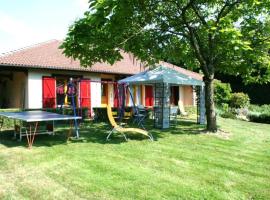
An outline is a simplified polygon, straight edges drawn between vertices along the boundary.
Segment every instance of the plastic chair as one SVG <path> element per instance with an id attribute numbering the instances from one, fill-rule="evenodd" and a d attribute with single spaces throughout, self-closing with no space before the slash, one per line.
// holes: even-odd
<path id="1" fill-rule="evenodd" d="M 124 128 L 117 124 L 114 119 L 113 116 L 112 112 L 111 107 L 110 105 L 107 105 L 107 113 L 109 121 L 112 127 L 113 127 L 106 138 L 107 141 L 111 135 L 112 134 L 115 132 L 121 133 L 127 142 L 127 136 L 126 138 L 125 132 L 130 132 L 139 133 L 148 137 L 149 137 L 150 140 L 153 141 L 153 136 L 145 130 L 137 128 Z"/>
<path id="2" fill-rule="evenodd" d="M 147 113 L 145 107 L 143 105 L 139 105 L 135 107 L 134 116 L 134 118 L 133 123 L 137 123 L 138 125 L 144 129 L 145 129 L 144 124 L 145 118 L 146 120 Z"/>

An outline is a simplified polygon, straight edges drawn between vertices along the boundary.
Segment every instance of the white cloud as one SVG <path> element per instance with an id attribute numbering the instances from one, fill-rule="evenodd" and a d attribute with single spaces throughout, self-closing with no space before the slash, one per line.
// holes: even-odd
<path id="1" fill-rule="evenodd" d="M 0 12 L 0 53 L 3 53 L 9 51 L 18 49 L 27 46 L 46 41 L 52 39 L 63 39 L 66 33 L 67 29 L 60 27 L 59 28 L 55 26 L 52 30 L 48 30 L 48 27 L 32 27 L 26 22 L 16 18 L 12 17 L 12 16 L 2 12 Z"/>
<path id="2" fill-rule="evenodd" d="M 23 21 L 15 18 L 2 12 L 0 12 L 0 34 L 3 37 L 1 42 L 2 44 L 0 48 L 0 52 L 2 52 L 19 48 L 36 43 L 40 42 L 42 39 L 46 38 L 45 34 L 32 28 L 29 26 Z M 12 38 L 12 40 L 5 39 L 4 36 L 8 36 L 8 38 Z"/>
<path id="3" fill-rule="evenodd" d="M 29 17 L 24 18 L 20 18 L 13 14 L 11 11 L 7 12 L 3 10 L 0 10 L 0 54 L 9 51 L 17 49 L 38 43 L 46 41 L 52 39 L 63 39 L 67 33 L 69 25 L 73 23 L 76 18 L 82 17 L 84 12 L 88 9 L 89 5 L 88 0 L 71 0 L 74 2 L 67 6 L 73 6 L 73 12 L 67 12 L 64 10 L 58 9 L 52 10 L 50 13 L 51 16 L 46 19 L 42 18 L 42 15 L 39 15 L 35 18 L 29 19 Z M 27 16 L 35 15 L 29 10 L 30 11 L 25 15 Z M 62 13 L 59 16 L 59 10 Z"/>
<path id="4" fill-rule="evenodd" d="M 75 0 L 75 1 L 78 6 L 83 12 L 87 10 L 89 6 L 88 0 Z"/>
<path id="5" fill-rule="evenodd" d="M 11 17 L 12 16 L 6 15 L 8 14 L 2 13 L 0 11 L 0 31 L 2 31 L 6 33 L 10 34 L 16 37 L 20 35 L 22 33 L 20 32 L 27 33 L 31 33 L 31 28 L 29 27 L 21 21 Z"/>

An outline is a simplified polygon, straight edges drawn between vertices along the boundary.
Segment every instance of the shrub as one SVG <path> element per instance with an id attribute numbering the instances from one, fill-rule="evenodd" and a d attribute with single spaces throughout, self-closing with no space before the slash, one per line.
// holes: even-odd
<path id="1" fill-rule="evenodd" d="M 3 120 L 3 125 L 2 130 L 9 129 L 13 128 L 14 126 L 14 120 L 12 119 L 7 118 L 3 118 L 4 122 Z M 21 111 L 20 109 L 0 109 L 0 112 L 16 112 Z M 0 127 L 1 129 L 1 125 L 0 123 Z M 1 118 L 0 120 L 1 122 Z"/>
<path id="2" fill-rule="evenodd" d="M 229 105 L 226 103 L 222 103 L 221 105 L 217 105 L 216 108 L 216 114 L 220 116 L 224 113 L 229 111 Z"/>
<path id="3" fill-rule="evenodd" d="M 248 117 L 250 121 L 260 123 L 269 123 L 270 125 L 270 105 L 261 105 L 263 106 L 255 105 L 250 105 L 249 108 L 249 112 Z"/>
<path id="4" fill-rule="evenodd" d="M 252 105 L 252 103 L 249 107 L 249 110 L 252 112 L 256 112 L 262 114 L 269 114 L 270 116 L 270 104 L 268 105 L 266 104 L 261 106 L 257 105 Z"/>
<path id="5" fill-rule="evenodd" d="M 214 83 L 214 95 L 215 103 L 218 105 L 222 105 L 222 103 L 229 103 L 229 102 L 231 98 L 231 94 L 232 90 L 231 87 L 229 83 L 222 83 L 221 81 L 217 80 L 215 80 Z"/>
<path id="6" fill-rule="evenodd" d="M 197 106 L 185 106 L 185 108 L 184 108 L 186 112 L 190 115 L 195 114 L 197 114 Z"/>
<path id="7" fill-rule="evenodd" d="M 250 121 L 260 123 L 266 123 L 270 124 L 270 114 L 264 114 L 254 113 L 250 113 L 248 116 Z"/>
<path id="8" fill-rule="evenodd" d="M 96 121 L 105 122 L 103 121 L 108 121 L 107 112 L 107 108 L 105 107 L 93 107 L 94 115 L 94 120 Z M 126 113 L 128 112 L 132 112 L 133 107 L 125 107 L 125 111 Z M 112 107 L 112 111 L 117 113 L 118 112 L 118 108 L 114 107 Z"/>
<path id="9" fill-rule="evenodd" d="M 232 95 L 230 101 L 230 106 L 233 108 L 244 108 L 248 106 L 250 102 L 249 96 L 246 94 L 241 92 L 239 93 L 232 93 Z"/>
<path id="10" fill-rule="evenodd" d="M 227 118 L 236 119 L 236 117 L 235 113 L 230 111 L 225 111 L 227 112 L 223 112 L 220 116 L 224 118 Z"/>

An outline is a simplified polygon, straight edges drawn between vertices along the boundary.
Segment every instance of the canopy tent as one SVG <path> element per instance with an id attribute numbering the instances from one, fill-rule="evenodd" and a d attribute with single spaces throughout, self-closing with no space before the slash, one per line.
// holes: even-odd
<path id="1" fill-rule="evenodd" d="M 204 101 L 205 103 L 204 92 L 204 84 L 202 80 L 195 79 L 190 76 L 183 74 L 173 69 L 166 67 L 162 66 L 158 66 L 157 68 L 150 70 L 145 71 L 137 74 L 118 81 L 118 83 L 126 85 L 153 84 L 155 89 L 155 93 L 154 97 L 155 99 L 154 114 L 155 122 L 155 126 L 161 128 L 169 128 L 170 124 L 170 86 L 175 85 L 185 85 L 196 86 L 200 88 L 198 91 L 199 95 L 196 96 L 199 97 L 198 102 L 198 106 L 200 115 L 199 114 L 198 122 L 201 124 L 205 124 L 205 106 Z"/>
<path id="2" fill-rule="evenodd" d="M 191 77 L 181 73 L 173 69 L 167 67 L 161 66 L 158 67 L 152 70 L 148 70 L 137 74 L 126 78 L 119 81 L 119 83 L 134 84 L 148 84 L 163 83 L 167 83 L 173 85 L 184 85 L 201 86 L 203 85 L 203 81 L 195 79 Z"/>

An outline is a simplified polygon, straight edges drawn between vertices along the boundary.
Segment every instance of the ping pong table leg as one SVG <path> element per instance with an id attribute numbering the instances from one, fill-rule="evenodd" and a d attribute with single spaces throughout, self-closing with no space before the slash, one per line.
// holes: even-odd
<path id="1" fill-rule="evenodd" d="M 25 132 L 28 144 L 29 149 L 30 147 L 30 140 L 28 135 L 28 131 L 26 127 Z M 29 124 L 29 130 L 31 136 L 31 124 Z M 21 138 L 21 135 L 20 136 Z"/>
<path id="2" fill-rule="evenodd" d="M 69 120 L 70 126 L 67 137 L 67 141 L 72 137 L 73 127 L 73 120 Z"/>
<path id="3" fill-rule="evenodd" d="M 34 122 L 34 128 L 32 133 L 32 130 L 31 123 L 29 123 L 29 133 L 28 135 L 26 130 L 26 133 L 28 144 L 28 148 L 30 148 L 31 150 L 34 140 L 37 130 L 38 122 Z"/>

